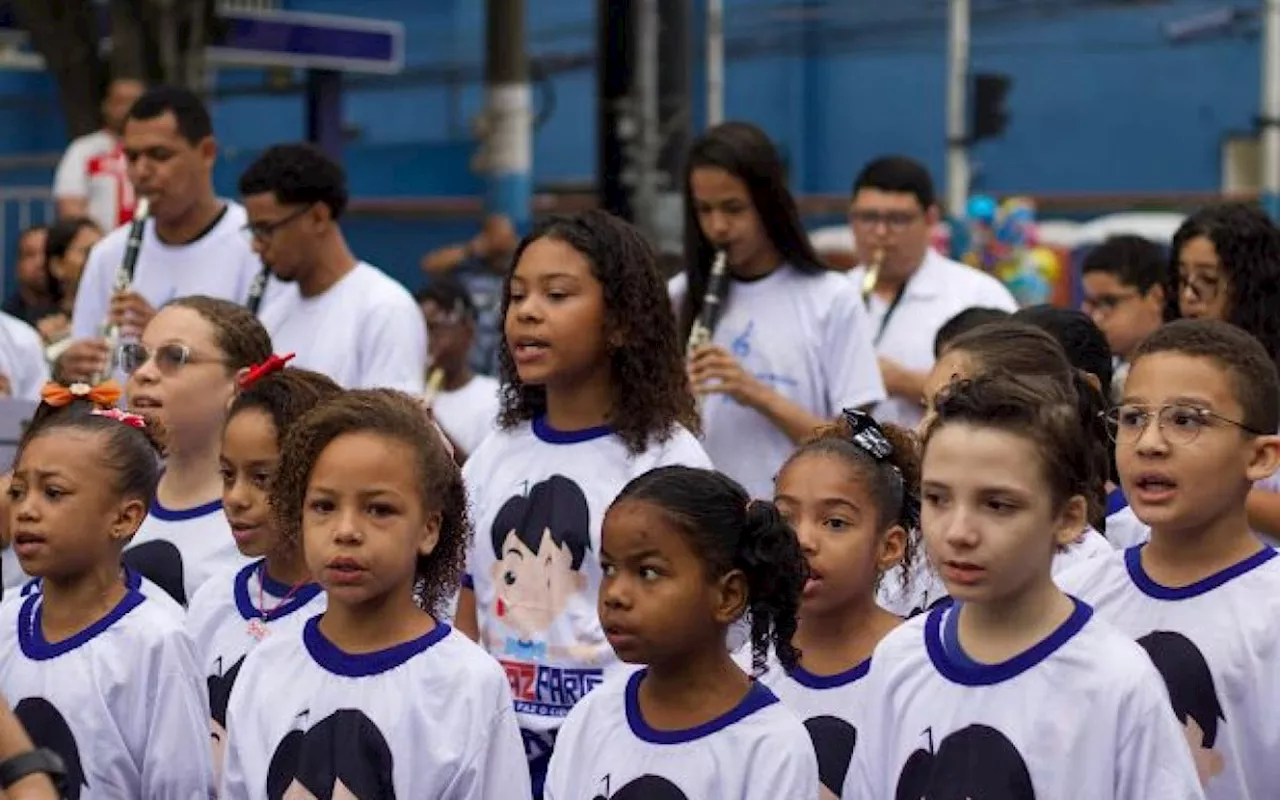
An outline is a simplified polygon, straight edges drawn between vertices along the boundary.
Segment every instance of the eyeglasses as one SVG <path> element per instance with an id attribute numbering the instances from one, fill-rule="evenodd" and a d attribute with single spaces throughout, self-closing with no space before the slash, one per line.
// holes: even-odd
<path id="1" fill-rule="evenodd" d="M 1195 441 L 1205 428 L 1224 424 L 1236 427 L 1252 435 L 1267 435 L 1246 425 L 1205 408 L 1176 404 L 1155 407 L 1134 405 L 1123 405 L 1112 409 L 1104 415 L 1108 423 L 1107 428 L 1113 440 L 1118 444 L 1131 444 L 1139 440 L 1147 429 L 1153 416 L 1157 419 L 1158 430 L 1170 444 L 1187 445 Z"/>
<path id="2" fill-rule="evenodd" d="M 1179 294 L 1188 290 L 1196 301 L 1207 304 L 1215 300 L 1220 292 L 1223 281 L 1220 276 L 1185 275 L 1180 273 L 1177 277 L 1177 287 Z"/>
<path id="3" fill-rule="evenodd" d="M 172 374 L 186 365 L 200 363 L 226 364 L 225 359 L 205 358 L 194 355 L 190 347 L 180 344 L 165 344 L 151 350 L 140 343 L 123 343 L 119 349 L 119 365 L 126 374 L 132 374 L 153 359 L 157 369 L 163 374 Z"/>
<path id="4" fill-rule="evenodd" d="M 279 220 L 271 222 L 247 223 L 242 230 L 252 238 L 260 242 L 265 243 L 269 241 L 277 231 L 307 213 L 314 203 L 298 208 Z"/>
<path id="5" fill-rule="evenodd" d="M 899 231 L 903 230 L 920 217 L 920 213 L 909 211 L 854 210 L 849 213 L 851 223 L 857 227 L 874 228 L 883 223 L 890 230 Z"/>
<path id="6" fill-rule="evenodd" d="M 1126 292 L 1114 294 L 1104 294 L 1093 297 L 1086 297 L 1081 304 L 1081 310 L 1087 313 L 1095 313 L 1106 316 L 1112 313 L 1120 306 L 1129 300 L 1139 297 L 1142 293 L 1136 292 Z"/>

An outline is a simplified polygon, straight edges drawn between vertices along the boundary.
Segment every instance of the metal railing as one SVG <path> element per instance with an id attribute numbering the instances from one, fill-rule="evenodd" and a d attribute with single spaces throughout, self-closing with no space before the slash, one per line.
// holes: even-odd
<path id="1" fill-rule="evenodd" d="M 51 187 L 0 187 L 0 254 L 3 254 L 5 268 L 0 271 L 0 298 L 6 295 L 7 282 L 13 268 L 19 233 L 34 224 L 51 224 L 56 218 L 56 208 Z"/>

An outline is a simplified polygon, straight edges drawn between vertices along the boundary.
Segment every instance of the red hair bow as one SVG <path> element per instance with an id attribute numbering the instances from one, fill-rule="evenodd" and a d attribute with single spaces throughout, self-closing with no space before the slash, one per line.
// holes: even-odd
<path id="1" fill-rule="evenodd" d="M 90 412 L 95 415 L 107 417 L 115 420 L 135 428 L 142 429 L 146 427 L 146 419 L 140 415 L 129 412 L 116 408 L 98 408 Z"/>
<path id="2" fill-rule="evenodd" d="M 273 354 L 263 362 L 250 368 L 247 373 L 240 378 L 238 382 L 239 388 L 246 389 L 268 375 L 283 369 L 288 361 L 292 360 L 296 354 L 290 353 L 283 356 Z"/>
<path id="3" fill-rule="evenodd" d="M 76 399 L 84 398 L 99 408 L 114 408 L 122 396 L 122 389 L 115 380 L 108 380 L 96 386 L 81 382 L 73 383 L 66 386 L 52 381 L 46 383 L 41 390 L 41 397 L 44 403 L 53 407 L 64 407 Z"/>

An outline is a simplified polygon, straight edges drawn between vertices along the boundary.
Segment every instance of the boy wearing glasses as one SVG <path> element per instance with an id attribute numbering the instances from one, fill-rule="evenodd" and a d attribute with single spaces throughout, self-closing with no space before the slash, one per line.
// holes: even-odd
<path id="1" fill-rule="evenodd" d="M 883 382 L 889 397 L 875 407 L 874 414 L 880 422 L 892 422 L 914 430 L 923 415 L 922 395 L 925 381 L 933 365 L 935 337 L 942 326 L 966 308 L 983 307 L 1013 312 L 1017 310 L 1016 302 L 1005 286 L 992 276 L 942 256 L 930 247 L 931 228 L 938 223 L 940 214 L 931 177 L 923 165 L 902 156 L 881 157 L 867 164 L 854 181 L 849 216 L 860 266 L 848 274 L 864 294 Z M 868 278 L 868 270 L 874 267 L 875 281 Z"/>
<path id="2" fill-rule="evenodd" d="M 1120 235 L 1108 238 L 1089 252 L 1082 265 L 1083 300 L 1081 308 L 1104 333 L 1116 362 L 1112 386 L 1114 401 L 1121 397 L 1131 355 L 1141 342 L 1164 323 L 1167 301 L 1165 286 L 1168 280 L 1168 257 L 1160 246 L 1140 236 Z"/>
<path id="3" fill-rule="evenodd" d="M 1093 559 L 1057 576 L 1059 587 L 1094 607 L 1096 612 L 1147 647 L 1162 674 L 1209 800 L 1258 800 L 1273 797 L 1280 782 L 1280 722 L 1273 710 L 1280 706 L 1280 684 L 1273 679 L 1280 648 L 1280 554 L 1251 533 L 1244 505 L 1253 483 L 1274 473 L 1280 458 L 1280 379 L 1268 354 L 1252 336 L 1224 322 L 1185 319 L 1160 328 L 1137 347 L 1121 404 L 1110 412 L 1120 478 L 1135 515 L 1151 528 L 1150 540 L 1106 558 Z"/>

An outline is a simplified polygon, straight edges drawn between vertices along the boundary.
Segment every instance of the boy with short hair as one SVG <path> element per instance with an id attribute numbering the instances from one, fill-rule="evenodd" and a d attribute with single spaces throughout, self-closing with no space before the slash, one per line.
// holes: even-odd
<path id="1" fill-rule="evenodd" d="M 1166 288 L 1169 269 L 1167 255 L 1159 245 L 1139 236 L 1121 235 L 1109 238 L 1089 252 L 1082 265 L 1082 278 L 1084 297 L 1081 310 L 1088 314 L 1104 333 L 1116 361 L 1113 399 L 1119 399 L 1130 358 L 1138 345 L 1165 322 Z"/>
<path id="2" fill-rule="evenodd" d="M 1174 710 L 1185 730 L 1208 800 L 1261 800 L 1274 797 L 1280 782 L 1280 717 L 1280 683 L 1274 678 L 1280 651 L 1280 557 L 1250 531 L 1244 503 L 1254 482 L 1275 472 L 1280 460 L 1280 378 L 1269 355 L 1253 337 L 1230 324 L 1207 320 L 1182 320 L 1160 328 L 1136 348 L 1121 404 L 1111 413 L 1120 478 L 1134 514 L 1151 528 L 1151 540 L 1108 557 L 1090 560 L 1057 576 L 1060 588 L 1095 607 L 1100 616 L 1135 638 L 1147 649 L 1166 682 Z"/>

